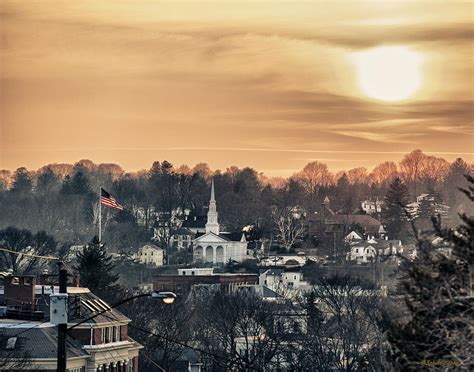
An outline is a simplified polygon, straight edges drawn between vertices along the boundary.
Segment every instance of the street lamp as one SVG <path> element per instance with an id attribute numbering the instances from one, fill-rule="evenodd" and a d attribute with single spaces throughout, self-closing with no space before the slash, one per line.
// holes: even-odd
<path id="1" fill-rule="evenodd" d="M 60 272 L 60 281 L 62 285 L 60 293 L 50 295 L 50 318 L 52 322 L 58 325 L 58 360 L 57 371 L 62 372 L 66 372 L 66 332 L 82 324 L 87 322 L 108 311 L 132 300 L 143 297 L 149 297 L 162 300 L 166 304 L 172 304 L 178 296 L 172 292 L 161 292 L 143 293 L 129 297 L 112 305 L 107 309 L 97 312 L 91 316 L 67 328 L 67 315 L 68 311 L 67 304 L 67 300 L 68 296 L 66 292 L 66 273 L 63 269 Z"/>
<path id="2" fill-rule="evenodd" d="M 96 313 L 89 317 L 75 324 L 66 330 L 70 330 L 86 322 L 87 322 L 104 313 L 123 304 L 135 299 L 145 297 L 149 297 L 153 298 L 160 299 L 166 304 L 172 304 L 178 296 L 172 292 L 153 292 L 151 293 L 143 293 L 129 297 L 114 304 L 109 306 L 110 308 Z"/>
<path id="3" fill-rule="evenodd" d="M 175 293 L 171 292 L 155 292 L 151 293 L 151 295 L 152 298 L 157 298 L 162 299 L 162 301 L 166 304 L 171 304 L 175 301 L 176 297 L 177 297 Z"/>

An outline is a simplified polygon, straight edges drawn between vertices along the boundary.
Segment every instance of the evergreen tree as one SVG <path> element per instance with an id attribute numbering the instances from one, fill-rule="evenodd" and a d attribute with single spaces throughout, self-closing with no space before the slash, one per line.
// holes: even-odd
<path id="1" fill-rule="evenodd" d="M 84 247 L 83 251 L 77 254 L 78 264 L 75 268 L 78 272 L 80 276 L 81 285 L 90 289 L 93 293 L 100 294 L 104 294 L 116 288 L 115 284 L 118 279 L 117 275 L 113 274 L 114 265 L 111 261 L 112 257 L 107 254 L 104 245 L 100 243 L 96 235 L 89 244 Z"/>
<path id="2" fill-rule="evenodd" d="M 383 211 L 383 215 L 390 238 L 400 238 L 406 227 L 408 219 L 406 207 L 408 203 L 409 195 L 408 188 L 398 176 L 390 185 L 385 198 L 385 208 Z"/>
<path id="3" fill-rule="evenodd" d="M 60 185 L 60 181 L 57 175 L 48 167 L 45 171 L 38 176 L 36 187 L 36 193 L 42 195 L 53 194 L 59 189 Z"/>
<path id="4" fill-rule="evenodd" d="M 67 195 L 77 195 L 90 196 L 92 192 L 89 182 L 87 178 L 83 172 L 79 170 L 72 177 L 66 176 L 63 186 L 61 191 Z"/>
<path id="5" fill-rule="evenodd" d="M 11 192 L 19 194 L 25 195 L 31 192 L 32 190 L 32 181 L 29 173 L 27 169 L 23 167 L 21 167 L 16 170 L 14 174 L 13 183 L 11 188 Z"/>
<path id="6" fill-rule="evenodd" d="M 432 362 L 441 363 L 438 367 L 452 367 L 446 368 L 474 370 L 474 355 L 472 351 L 474 315 L 473 287 L 474 265 L 474 217 L 464 214 L 460 217 L 464 223 L 455 229 L 442 228 L 439 219 L 433 219 L 434 229 L 443 240 L 446 248 L 450 248 L 451 254 L 445 254 L 433 247 L 429 240 L 419 240 L 417 257 L 413 262 L 407 261 L 404 268 L 406 274 L 403 284 L 406 294 L 406 303 L 409 314 L 409 321 L 403 324 L 393 321 L 389 326 L 388 338 L 392 346 L 392 357 L 400 370 L 416 370 L 431 369 L 427 363 Z M 468 190 L 462 190 L 474 202 L 474 178 L 467 176 L 471 184 Z"/>

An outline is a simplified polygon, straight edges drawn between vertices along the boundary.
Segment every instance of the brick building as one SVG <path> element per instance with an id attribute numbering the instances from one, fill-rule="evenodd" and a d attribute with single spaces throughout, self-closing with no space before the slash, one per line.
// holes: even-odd
<path id="1" fill-rule="evenodd" d="M 56 370 L 57 346 L 57 326 L 49 322 L 49 294 L 59 292 L 59 287 L 55 285 L 54 278 L 43 276 L 39 278 L 32 276 L 7 276 L 3 278 L 3 288 L 0 286 L 0 359 L 4 365 L 0 364 L 0 370 L 19 371 L 49 371 Z M 71 372 L 138 372 L 138 352 L 143 347 L 128 336 L 128 325 L 131 320 L 93 294 L 86 288 L 79 287 L 77 281 L 71 279 L 67 288 L 69 304 L 68 328 L 104 310 L 104 313 L 68 331 L 67 340 L 67 369 Z"/>
<path id="2" fill-rule="evenodd" d="M 258 274 L 223 274 L 199 275 L 198 269 L 196 271 L 197 276 L 193 274 L 189 275 L 156 275 L 153 279 L 153 289 L 156 291 L 171 291 L 179 295 L 189 293 L 192 287 L 196 285 L 209 284 L 218 284 L 222 286 L 227 286 L 247 284 L 258 284 Z"/>

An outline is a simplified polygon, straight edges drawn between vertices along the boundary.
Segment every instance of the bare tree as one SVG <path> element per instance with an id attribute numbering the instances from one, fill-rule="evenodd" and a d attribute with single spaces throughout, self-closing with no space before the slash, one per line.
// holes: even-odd
<path id="1" fill-rule="evenodd" d="M 194 310 L 183 298 L 179 297 L 171 306 L 162 303 L 152 302 L 147 298 L 129 302 L 120 309 L 133 320 L 132 324 L 137 326 L 137 328 L 131 327 L 129 331 L 130 335 L 141 342 L 145 348 L 145 351 L 163 368 L 168 371 L 175 362 L 182 356 L 186 349 L 183 345 L 188 344 L 191 339 L 194 326 Z M 140 363 L 142 370 L 155 370 L 153 365 L 146 359 L 142 359 Z M 163 336 L 161 337 L 151 337 L 144 330 Z"/>
<path id="2" fill-rule="evenodd" d="M 294 179 L 298 181 L 304 189 L 307 194 L 311 197 L 316 196 L 320 187 L 325 186 L 333 182 L 333 176 L 328 169 L 327 165 L 316 161 L 309 163 L 299 172 L 294 175 Z"/>
<path id="3" fill-rule="evenodd" d="M 350 277 L 333 277 L 328 279 L 324 278 L 308 292 L 300 306 L 306 319 L 306 328 L 301 334 L 296 343 L 296 347 L 289 349 L 287 354 L 289 367 L 298 370 L 316 370 L 320 371 L 335 370 L 343 371 L 362 370 L 387 370 L 382 344 L 384 339 L 381 329 L 378 325 L 379 320 L 385 313 L 385 307 L 378 291 L 370 288 L 363 288 L 360 282 Z"/>
<path id="4" fill-rule="evenodd" d="M 30 231 L 17 229 L 12 226 L 0 231 L 0 247 L 14 252 L 0 251 L 0 263 L 2 270 L 6 270 L 11 269 L 14 274 L 27 274 L 33 272 L 34 270 L 39 271 L 46 262 L 35 256 L 43 256 L 50 255 L 56 250 L 57 244 L 53 237 L 49 236 L 43 230 L 33 235 Z"/>
<path id="5" fill-rule="evenodd" d="M 207 360 L 208 367 L 212 366 L 214 370 L 237 371 L 264 371 L 278 353 L 282 343 L 281 334 L 274 332 L 275 309 L 273 304 L 265 302 L 252 292 L 245 291 L 227 292 L 220 290 L 215 293 L 210 300 L 203 301 L 198 305 L 199 311 L 198 321 L 201 326 L 197 334 L 197 339 L 200 345 L 211 354 L 216 356 Z"/>
<path id="6" fill-rule="evenodd" d="M 351 169 L 347 172 L 347 176 L 350 184 L 359 184 L 366 183 L 368 179 L 368 173 L 366 168 L 362 167 L 361 167 Z"/>
<path id="7" fill-rule="evenodd" d="M 412 191 L 412 197 L 416 198 L 418 191 L 418 185 L 421 179 L 422 173 L 426 163 L 427 156 L 420 150 L 416 150 L 408 154 L 404 157 L 400 163 L 400 168 L 401 174 L 405 182 L 411 187 Z"/>
<path id="8" fill-rule="evenodd" d="M 272 209 L 272 220 L 275 227 L 276 237 L 283 245 L 287 251 L 299 240 L 303 238 L 305 232 L 305 228 L 302 215 L 296 211 L 296 207 L 285 207 L 279 208 L 275 206 Z"/>
<path id="9" fill-rule="evenodd" d="M 397 165 L 391 161 L 387 161 L 376 166 L 370 174 L 370 178 L 371 182 L 377 185 L 382 185 L 393 181 L 394 178 L 397 177 Z"/>

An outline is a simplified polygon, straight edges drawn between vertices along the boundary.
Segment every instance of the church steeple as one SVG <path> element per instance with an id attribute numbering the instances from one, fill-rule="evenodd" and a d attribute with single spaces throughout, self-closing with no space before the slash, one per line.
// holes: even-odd
<path id="1" fill-rule="evenodd" d="M 215 196 L 214 185 L 214 181 L 212 178 L 211 187 L 211 193 L 208 214 L 207 213 L 206 233 L 207 233 L 211 232 L 217 235 L 219 235 L 219 231 L 218 216 L 216 203 Z"/>

